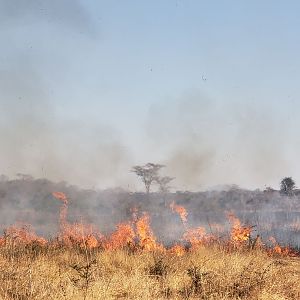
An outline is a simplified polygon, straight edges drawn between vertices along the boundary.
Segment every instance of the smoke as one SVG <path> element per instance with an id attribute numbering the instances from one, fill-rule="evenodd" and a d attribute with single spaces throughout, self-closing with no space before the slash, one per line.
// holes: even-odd
<path id="1" fill-rule="evenodd" d="M 129 170 L 127 165 L 131 158 L 128 150 L 123 146 L 120 134 L 115 130 L 102 124 L 86 125 L 83 121 L 75 120 L 63 121 L 57 116 L 44 87 L 37 73 L 27 65 L 23 63 L 15 70 L 10 69 L 9 72 L 0 72 L 1 108 L 1 117 L 0 136 L 2 143 L 0 153 L 2 170 L 8 170 L 8 175 L 12 176 L 17 173 L 27 173 L 37 177 L 44 177 L 60 181 L 67 178 L 70 182 L 84 186 L 107 186 L 125 183 L 120 175 L 122 170 Z"/>
<path id="2" fill-rule="evenodd" d="M 236 104 L 233 110 L 237 132 L 235 143 L 239 150 L 237 163 L 243 168 L 245 173 L 244 180 L 250 182 L 254 185 L 272 185 L 277 188 L 281 179 L 286 175 L 294 172 L 288 149 L 294 142 L 293 138 L 290 134 L 291 125 L 282 108 L 278 107 L 275 102 L 271 108 L 263 102 L 259 104 L 250 105 L 246 103 L 243 106 Z M 232 144 L 231 149 L 236 145 Z"/>
<path id="3" fill-rule="evenodd" d="M 293 176 L 291 162 L 288 158 L 287 146 L 292 147 L 295 138 L 291 136 L 290 124 L 282 108 L 275 103 L 270 108 L 262 99 L 259 104 L 240 99 L 240 104 L 209 96 L 194 89 L 177 98 L 154 105 L 150 109 L 143 138 L 134 145 L 130 145 L 119 131 L 101 122 L 101 111 L 98 119 L 86 123 L 84 112 L 80 118 L 64 114 L 64 102 L 73 103 L 71 99 L 57 97 L 59 86 L 66 83 L 69 71 L 78 63 L 78 73 L 80 74 L 96 34 L 92 19 L 79 1 L 73 0 L 5 0 L 0 0 L 0 35 L 2 43 L 0 51 L 0 160 L 1 172 L 13 177 L 17 172 L 58 181 L 66 180 L 70 183 L 89 188 L 97 187 L 126 186 L 135 175 L 129 176 L 129 169 L 136 164 L 131 153 L 131 147 L 143 152 L 143 164 L 149 161 L 166 164 L 165 172 L 176 179 L 172 184 L 175 188 L 195 190 L 204 189 L 211 186 L 234 183 L 248 187 L 278 186 L 280 179 L 286 175 Z M 63 183 L 55 184 L 48 181 L 14 180 L 0 183 L 1 222 L 5 225 L 21 220 L 30 221 L 40 232 L 53 233 L 58 221 L 59 203 L 50 196 L 53 191 L 65 191 L 70 198 L 69 218 L 78 220 L 80 216 L 99 226 L 101 230 L 112 229 L 116 222 L 130 219 L 130 209 L 136 207 L 149 212 L 153 218 L 153 226 L 159 236 L 166 240 L 177 239 L 182 226 L 177 216 L 164 206 L 162 194 L 151 195 L 151 201 L 144 195 L 140 194 L 86 191 L 67 186 Z M 191 193 L 168 194 L 166 202 L 174 201 L 185 206 L 189 213 L 191 225 L 207 225 L 207 216 L 213 222 L 224 222 L 224 210 L 235 209 L 242 212 L 249 210 L 248 201 L 255 204 L 275 200 L 279 203 L 286 200 L 278 196 L 230 190 L 195 194 Z M 266 210 L 271 222 L 286 220 L 282 217 L 268 212 L 276 206 L 273 202 L 261 208 L 261 222 L 265 221 Z M 74 90 L 83 78 L 79 76 L 78 80 L 67 86 Z M 76 61 L 69 58 L 69 51 L 76 52 Z M 298 214 L 290 217 L 290 222 L 300 218 Z M 50 40 L 54 42 L 42 44 Z"/>
<path id="4" fill-rule="evenodd" d="M 62 0 L 45 1 L 0 0 L 0 32 L 3 45 L 0 50 L 0 112 L 1 164 L 3 172 L 11 176 L 17 173 L 29 173 L 36 177 L 46 177 L 56 181 L 65 180 L 86 187 L 105 187 L 115 185 L 126 186 L 134 178 L 127 175 L 130 167 L 137 163 L 132 157 L 131 148 L 138 148 L 143 158 L 142 164 L 149 161 L 165 163 L 167 167 L 165 171 L 176 178 L 173 185 L 181 189 L 199 190 L 218 185 L 234 183 L 251 188 L 267 185 L 277 186 L 283 176 L 294 176 L 291 160 L 287 158 L 287 145 L 291 148 L 296 139 L 288 133 L 290 124 L 285 114 L 279 114 L 283 109 L 275 103 L 270 107 L 260 98 L 260 103 L 242 99 L 237 103 L 227 99 L 217 99 L 196 90 L 190 90 L 179 97 L 152 106 L 146 122 L 146 134 L 137 143 L 139 147 L 127 144 L 130 138 L 124 138 L 118 130 L 101 122 L 101 111 L 98 120 L 84 121 L 84 111 L 79 118 L 69 113 L 67 118 L 63 110 L 69 105 L 72 109 L 72 96 L 77 93 L 61 92 L 59 86 L 66 84 L 65 89 L 76 89 L 76 85 L 84 80 L 81 69 L 85 66 L 85 59 L 92 47 L 94 38 L 97 33 L 91 17 L 80 1 Z M 68 71 L 77 74 L 74 82 L 68 82 Z M 69 51 L 76 52 L 75 58 L 70 58 Z"/>
<path id="5" fill-rule="evenodd" d="M 150 147 L 160 150 L 163 154 L 159 158 L 160 162 L 165 163 L 169 174 L 177 178 L 177 183 L 181 188 L 198 190 L 221 184 L 230 184 L 234 183 L 249 188 L 255 188 L 270 185 L 277 187 L 281 178 L 287 174 L 291 174 L 292 168 L 287 157 L 287 145 L 293 144 L 293 139 L 289 134 L 289 123 L 283 111 L 279 114 L 280 109 L 275 103 L 271 109 L 265 102 L 257 103 L 227 101 L 211 98 L 198 91 L 191 91 L 174 100 L 154 105 L 150 110 L 146 126 L 146 131 L 150 140 Z"/>
<path id="6" fill-rule="evenodd" d="M 106 187 L 116 185 L 125 185 L 124 173 L 127 175 L 131 160 L 130 151 L 124 146 L 121 135 L 117 130 L 98 121 L 92 122 L 85 122 L 83 118 L 60 118 L 60 111 L 66 99 L 59 100 L 52 87 L 52 83 L 58 76 L 64 84 L 64 69 L 74 62 L 68 60 L 68 49 L 75 46 L 74 35 L 83 35 L 78 39 L 84 41 L 89 46 L 93 38 L 93 23 L 87 12 L 83 8 L 79 1 L 64 0 L 44 1 L 10 1 L 0 1 L 0 19 L 2 40 L 7 37 L 9 46 L 5 45 L 0 51 L 0 58 L 3 62 L 0 68 L 0 136 L 1 141 L 0 160 L 2 172 L 10 176 L 20 173 L 30 174 L 36 177 L 48 178 L 56 181 L 67 180 L 72 183 L 85 187 Z M 50 38 L 58 42 L 52 53 L 41 45 L 45 39 Z M 64 43 L 70 47 L 60 49 L 59 44 Z M 49 66 L 49 55 L 54 66 Z M 88 50 L 83 47 L 81 55 Z"/>
<path id="7" fill-rule="evenodd" d="M 252 237 L 259 233 L 266 243 L 271 235 L 284 244 L 290 243 L 295 246 L 299 246 L 299 222 L 300 218 L 299 207 L 299 192 L 293 197 L 285 197 L 277 191 L 264 192 L 244 190 L 234 187 L 225 191 L 194 192 L 158 193 L 151 193 L 149 197 L 144 193 L 130 193 L 120 189 L 103 191 L 85 190 L 62 183 L 55 183 L 44 179 L 35 180 L 26 176 L 19 176 L 18 180 L 8 180 L 3 177 L 0 181 L 0 213 L 1 221 L 0 228 L 4 229 L 8 226 L 17 222 L 29 223 L 41 234 L 49 236 L 57 233 L 59 221 L 60 202 L 52 196 L 52 191 L 63 191 L 68 197 L 69 202 L 67 219 L 70 223 L 81 220 L 94 225 L 104 234 L 113 231 L 116 224 L 132 219 L 132 208 L 137 208 L 139 214 L 145 211 L 149 213 L 151 220 L 151 225 L 157 237 L 166 245 L 180 241 L 186 228 L 195 228 L 199 226 L 206 228 L 207 232 L 215 234 L 213 224 L 218 224 L 226 230 L 229 229 L 229 223 L 225 212 L 234 211 L 243 224 L 254 226 Z M 169 205 L 173 202 L 184 207 L 188 214 L 186 227 L 184 226 L 178 214 L 173 212 Z"/>
<path id="8" fill-rule="evenodd" d="M 75 0 L 53 0 L 49 1 L 45 0 L 0 0 L 0 22 L 2 30 L 4 26 L 10 27 L 27 26 L 40 26 L 42 22 L 52 26 L 56 26 L 62 29 L 69 28 L 72 30 L 79 30 L 85 33 L 92 32 L 93 28 L 88 14 L 84 9 L 79 1 Z"/>
<path id="9" fill-rule="evenodd" d="M 167 167 L 166 171 L 172 176 L 176 177 L 176 185 L 182 186 L 186 189 L 198 189 L 207 183 L 207 175 L 210 171 L 214 163 L 215 153 L 215 142 L 211 137 L 215 132 L 214 124 L 210 122 L 215 113 L 214 109 L 215 103 L 205 96 L 190 92 L 175 100 L 151 107 L 146 126 L 146 131 L 150 140 L 150 147 L 159 149 L 162 154 L 161 160 Z"/>

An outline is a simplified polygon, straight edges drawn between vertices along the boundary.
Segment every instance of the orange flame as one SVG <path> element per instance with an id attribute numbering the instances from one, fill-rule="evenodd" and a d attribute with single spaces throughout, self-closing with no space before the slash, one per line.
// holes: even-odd
<path id="1" fill-rule="evenodd" d="M 241 225 L 241 221 L 232 213 L 228 213 L 227 218 L 228 216 L 229 222 L 230 222 L 232 227 L 231 230 L 231 238 L 232 242 L 237 244 L 241 244 L 249 240 L 250 239 L 250 235 L 252 231 L 252 229 L 251 227 L 243 226 Z"/>
<path id="2" fill-rule="evenodd" d="M 138 219 L 136 223 L 136 227 L 137 235 L 139 239 L 139 244 L 141 248 L 146 250 L 149 251 L 159 250 L 163 250 L 163 248 L 161 245 L 157 244 L 156 239 L 151 229 L 150 224 L 150 219 L 148 214 L 144 213 L 142 217 Z"/>
<path id="3" fill-rule="evenodd" d="M 182 206 L 175 204 L 174 200 L 170 205 L 170 207 L 174 213 L 175 212 L 178 213 L 180 217 L 183 224 L 186 225 L 187 223 L 187 218 L 188 214 L 185 208 Z"/>
<path id="4" fill-rule="evenodd" d="M 269 240 L 273 245 L 273 247 L 269 252 L 269 254 L 274 254 L 286 256 L 297 256 L 297 253 L 292 249 L 288 247 L 282 247 L 279 245 L 274 237 L 270 237 Z"/>
<path id="5" fill-rule="evenodd" d="M 108 250 L 114 250 L 123 248 L 134 243 L 135 234 L 131 224 L 129 223 L 121 223 L 116 226 L 116 231 L 112 233 L 109 239 L 109 240 L 104 243 L 104 248 Z"/>
<path id="6" fill-rule="evenodd" d="M 63 192 L 53 192 L 52 194 L 56 199 L 61 200 L 62 200 L 62 201 L 67 203 L 68 202 L 67 197 Z"/>
<path id="7" fill-rule="evenodd" d="M 7 228 L 5 231 L 4 238 L 2 238 L 2 243 L 4 244 L 9 241 L 11 241 L 14 243 L 24 245 L 28 245 L 34 243 L 35 243 L 41 246 L 45 246 L 47 244 L 47 240 L 41 237 L 37 236 L 33 229 L 32 229 L 30 225 L 24 224 L 17 224 Z"/>
<path id="8" fill-rule="evenodd" d="M 197 248 L 198 247 L 207 243 L 211 240 L 212 236 L 211 236 L 206 233 L 206 229 L 203 227 L 199 226 L 199 227 L 187 230 L 183 237 L 187 241 L 191 244 L 192 250 Z"/>
<path id="9" fill-rule="evenodd" d="M 68 247 L 73 247 L 71 246 L 77 245 L 81 247 L 82 248 L 94 248 L 98 246 L 98 241 L 95 235 L 96 230 L 94 229 L 92 225 L 79 222 L 81 223 L 65 224 L 64 230 L 60 232 L 59 237 L 59 241 Z M 97 236 L 101 236 L 100 232 Z"/>
<path id="10" fill-rule="evenodd" d="M 52 195 L 57 199 L 63 201 L 63 204 L 60 210 L 60 222 L 61 230 L 63 231 L 67 224 L 66 217 L 67 219 L 68 201 L 67 197 L 64 193 L 60 192 L 53 192 Z"/>
<path id="11" fill-rule="evenodd" d="M 68 197 L 62 192 L 53 192 L 52 195 L 63 203 L 60 209 L 60 230 L 58 234 L 56 242 L 50 242 L 43 238 L 37 235 L 31 227 L 27 225 L 16 225 L 8 227 L 0 239 L 0 246 L 11 245 L 29 245 L 31 244 L 43 246 L 47 245 L 63 245 L 69 247 L 77 247 L 90 249 L 100 247 L 106 250 L 112 250 L 121 249 L 129 246 L 132 249 L 140 249 L 146 251 L 163 251 L 179 257 L 185 254 L 187 251 L 183 245 L 177 244 L 167 250 L 158 242 L 150 226 L 150 216 L 145 212 L 140 218 L 136 208 L 132 208 L 132 221 L 121 223 L 116 226 L 116 230 L 110 235 L 105 237 L 90 224 L 79 222 L 71 223 L 67 222 Z M 224 231 L 224 227 L 216 223 L 209 224 L 211 231 L 215 231 L 217 235 L 207 234 L 205 227 L 187 228 L 187 212 L 184 207 L 177 205 L 173 202 L 170 206 L 173 212 L 178 213 L 185 227 L 186 231 L 183 236 L 183 241 L 189 242 L 192 251 L 200 246 L 206 246 L 218 240 L 218 234 Z M 230 249 L 234 249 L 243 245 L 250 240 L 252 228 L 248 226 L 243 226 L 238 218 L 234 214 L 230 213 L 228 218 L 231 225 L 230 240 L 223 243 Z M 270 250 L 262 243 L 259 237 L 252 243 L 264 250 L 271 255 L 278 255 L 297 256 L 300 254 L 288 247 L 281 247 L 272 236 L 270 240 L 273 246 Z M 298 229 L 298 224 L 293 225 Z"/>
<path id="12" fill-rule="evenodd" d="M 68 224 L 67 220 L 68 198 L 64 193 L 60 192 L 53 192 L 52 195 L 57 199 L 63 201 L 63 204 L 60 210 L 60 229 L 59 240 L 66 246 L 70 247 L 76 244 L 83 248 L 84 247 L 90 248 L 94 248 L 98 246 L 98 241 L 94 234 L 95 231 L 92 225 L 81 223 Z"/>
<path id="13" fill-rule="evenodd" d="M 177 245 L 179 244 L 175 245 L 168 250 L 169 254 L 170 252 L 171 254 L 179 257 L 184 255 L 186 251 L 185 252 L 185 248 L 181 245 Z"/>

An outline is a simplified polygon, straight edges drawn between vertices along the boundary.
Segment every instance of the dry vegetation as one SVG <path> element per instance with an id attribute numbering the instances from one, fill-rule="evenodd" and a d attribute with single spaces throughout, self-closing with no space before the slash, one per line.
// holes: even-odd
<path id="1" fill-rule="evenodd" d="M 267 255 L 265 251 L 256 250 L 250 251 L 240 250 L 228 251 L 217 246 L 206 246 L 200 247 L 196 250 L 187 252 L 182 256 L 176 256 L 169 253 L 156 251 L 152 252 L 126 249 L 113 251 L 109 250 L 55 247 L 25 246 L 12 246 L 1 247 L 0 256 L 0 289 L 1 299 L 219 299 L 300 299 L 300 259 Z"/>
<path id="2" fill-rule="evenodd" d="M 300 254 L 289 247 L 281 247 L 273 238 L 272 247 L 268 246 L 258 237 L 252 237 L 252 227 L 243 225 L 233 213 L 228 215 L 231 226 L 230 233 L 225 239 L 211 233 L 207 233 L 203 227 L 190 228 L 187 218 L 188 214 L 183 206 L 172 203 L 171 208 L 181 219 L 185 231 L 180 243 L 167 247 L 158 242 L 151 228 L 149 215 L 133 210 L 132 220 L 116 225 L 116 230 L 109 235 L 103 235 L 91 225 L 83 223 L 70 223 L 67 219 L 68 199 L 64 193 L 56 192 L 52 195 L 62 203 L 59 216 L 60 230 L 55 238 L 51 240 L 38 236 L 30 226 L 16 224 L 6 229 L 0 240 L 0 299 L 20 300 L 31 299 L 197 299 L 300 299 Z"/>

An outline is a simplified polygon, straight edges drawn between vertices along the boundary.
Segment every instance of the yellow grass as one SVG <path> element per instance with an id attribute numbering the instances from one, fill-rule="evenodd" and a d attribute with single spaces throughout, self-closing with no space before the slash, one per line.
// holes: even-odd
<path id="1" fill-rule="evenodd" d="M 257 251 L 237 251 L 229 253 L 215 246 L 203 247 L 179 257 L 166 253 L 154 253 L 125 250 L 109 251 L 56 248 L 40 248 L 16 246 L 12 247 L 1 247 L 0 252 L 0 299 L 131 299 L 256 299 L 267 300 L 300 299 L 300 258 L 269 257 L 265 252 Z"/>

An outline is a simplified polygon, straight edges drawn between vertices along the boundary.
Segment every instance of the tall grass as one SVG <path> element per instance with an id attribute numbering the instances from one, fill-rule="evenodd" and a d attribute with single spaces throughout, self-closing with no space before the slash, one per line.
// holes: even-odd
<path id="1" fill-rule="evenodd" d="M 218 300 L 227 299 L 256 299 L 267 300 L 300 299 L 300 259 L 295 257 L 269 256 L 265 251 L 257 250 L 235 250 L 227 251 L 215 245 L 200 247 L 179 257 L 166 252 L 148 252 L 137 249 L 110 250 L 57 247 L 21 246 L 0 247 L 0 299 L 95 299 L 214 299 Z"/>

